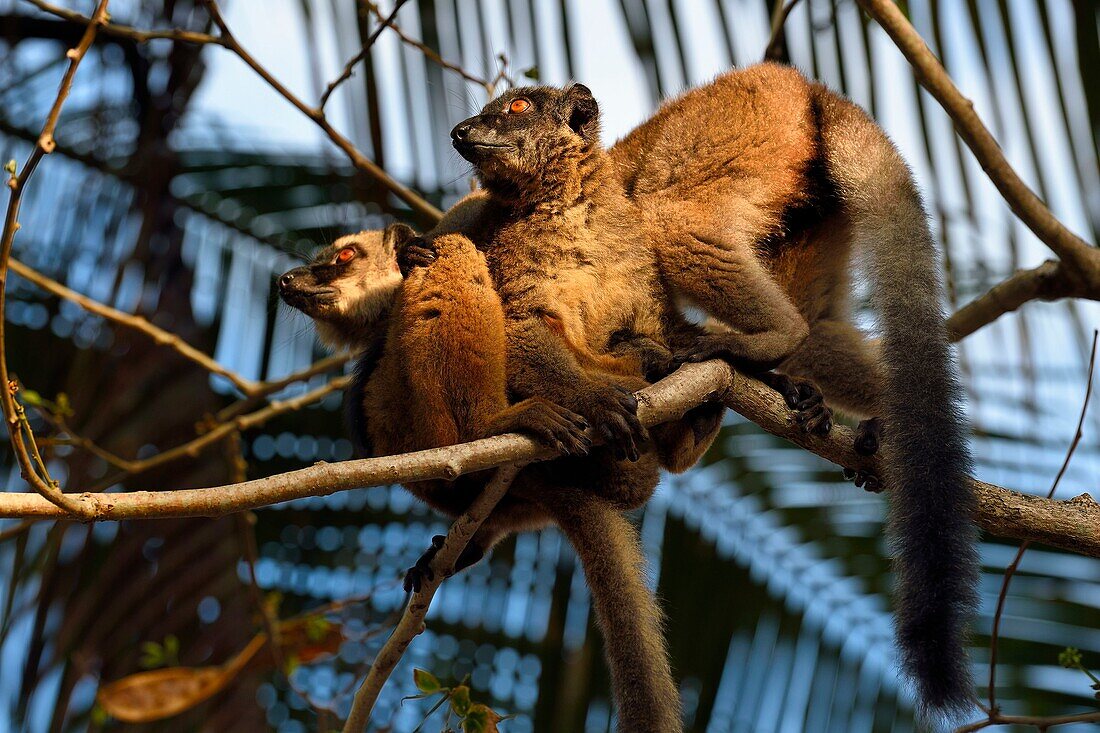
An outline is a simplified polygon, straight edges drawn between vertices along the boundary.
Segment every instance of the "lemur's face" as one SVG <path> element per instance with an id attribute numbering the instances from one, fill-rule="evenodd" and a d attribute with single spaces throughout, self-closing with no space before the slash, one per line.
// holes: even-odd
<path id="1" fill-rule="evenodd" d="M 484 183 L 522 183 L 554 168 L 552 164 L 579 153 L 599 140 L 599 110 L 590 90 L 580 83 L 566 88 L 545 86 L 516 88 L 488 103 L 479 114 L 458 124 L 451 133 L 454 148 L 467 160 L 475 166 Z"/>
<path id="2" fill-rule="evenodd" d="M 402 241 L 415 235 L 412 229 L 402 224 L 395 224 L 382 231 L 366 231 L 340 238 L 333 244 L 319 250 L 310 264 L 290 270 L 281 276 L 278 282 L 280 296 L 286 303 L 313 318 L 322 341 L 332 347 L 354 346 L 368 339 L 372 328 L 389 309 L 402 279 L 396 260 L 395 249 Z"/>

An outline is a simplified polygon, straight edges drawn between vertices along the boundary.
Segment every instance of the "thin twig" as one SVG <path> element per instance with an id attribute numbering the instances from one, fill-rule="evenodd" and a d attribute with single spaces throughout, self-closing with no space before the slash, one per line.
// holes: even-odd
<path id="1" fill-rule="evenodd" d="M 295 95 L 251 55 L 235 38 L 228 27 L 215 0 L 203 0 L 214 24 L 218 27 L 223 45 L 235 54 L 273 89 L 321 128 L 328 136 L 349 158 L 355 167 L 365 172 L 388 189 L 396 196 L 410 206 L 417 214 L 434 223 L 442 217 L 442 212 L 410 189 L 396 181 L 376 164 L 364 155 L 344 136 L 332 127 L 321 109 L 308 105 Z"/>
<path id="2" fill-rule="evenodd" d="M 422 42 L 408 35 L 399 25 L 391 22 L 390 27 L 403 43 L 419 50 L 424 56 L 437 65 L 457 74 L 467 81 L 477 84 L 483 87 L 490 98 L 494 96 L 495 86 L 494 82 L 471 73 L 461 66 L 446 60 L 436 51 Z M 365 0 L 364 3 L 373 14 L 381 21 L 382 14 L 376 3 Z"/>
<path id="3" fill-rule="evenodd" d="M 765 47 L 764 60 L 773 60 L 779 58 L 778 48 L 785 23 L 792 11 L 801 0 L 789 0 L 784 4 L 780 5 L 784 0 L 776 0 L 775 9 L 773 13 L 770 36 Z"/>
<path id="4" fill-rule="evenodd" d="M 204 33 L 180 29 L 150 30 L 142 30 L 127 26 L 107 22 L 100 26 L 100 32 L 106 35 L 131 39 L 138 43 L 145 43 L 157 39 L 165 39 L 200 44 L 224 45 L 223 39 Z M 73 23 L 88 25 L 92 24 L 92 19 L 77 12 L 39 0 L 24 0 L 45 12 Z"/>
<path id="5" fill-rule="evenodd" d="M 338 77 L 328 84 L 320 98 L 317 109 L 323 111 L 330 97 L 337 87 L 352 76 L 355 66 L 365 59 L 371 48 L 384 30 L 392 24 L 401 8 L 408 0 L 397 0 L 391 13 L 381 21 L 377 28 L 373 31 L 359 52 L 345 64 L 342 72 Z"/>
<path id="6" fill-rule="evenodd" d="M 225 378 L 247 396 L 258 395 L 264 386 L 260 383 L 244 377 L 225 367 L 209 356 L 189 344 L 180 337 L 153 324 L 144 317 L 127 313 L 103 304 L 68 288 L 12 258 L 9 265 L 12 272 L 52 294 L 75 303 L 86 311 L 145 334 L 157 344 L 171 348 L 185 358 L 197 364 L 207 371 Z"/>
<path id="7" fill-rule="evenodd" d="M 69 63 L 60 83 L 58 91 L 36 143 L 19 173 L 12 173 L 8 184 L 11 191 L 3 227 L 0 237 L 0 399 L 14 453 L 24 479 L 40 494 L 54 504 L 78 516 L 82 516 L 83 506 L 64 494 L 57 483 L 51 479 L 43 466 L 41 475 L 37 472 L 32 455 L 37 455 L 33 433 L 28 430 L 24 440 L 24 430 L 17 413 L 14 384 L 9 375 L 6 356 L 5 312 L 6 288 L 11 252 L 16 232 L 20 226 L 18 218 L 23 194 L 30 179 L 43 157 L 55 149 L 54 135 L 62 108 L 70 92 L 77 69 L 94 41 L 99 28 L 106 23 L 108 0 L 100 0 L 77 46 L 66 53 Z"/>
<path id="8" fill-rule="evenodd" d="M 509 463 L 498 468 L 492 479 L 480 493 L 466 512 L 453 523 L 443 545 L 431 562 L 432 574 L 422 582 L 421 590 L 412 595 L 398 624 L 376 657 L 363 683 L 355 695 L 350 713 L 343 729 L 343 733 L 360 733 L 365 730 L 378 695 L 410 643 L 424 630 L 424 621 L 437 588 L 450 573 L 459 557 L 481 525 L 505 494 L 523 465 Z"/>
<path id="9" fill-rule="evenodd" d="M 994 615 L 990 641 L 990 665 L 988 686 L 989 714 L 991 718 L 997 714 L 999 710 L 996 699 L 996 678 L 1000 624 L 1006 602 L 1009 586 L 1027 550 L 1031 544 L 1031 540 L 1025 540 L 1021 544 L 1013 560 L 1006 569 L 1000 590 L 996 610 Z M 1087 374 L 1086 389 L 1075 433 L 1068 448 L 1063 462 L 1047 494 L 1047 499 L 1053 499 L 1059 484 L 1064 475 L 1083 436 L 1083 426 L 1093 389 L 1093 380 L 1096 358 L 1098 331 L 1094 331 L 1089 364 Z"/>

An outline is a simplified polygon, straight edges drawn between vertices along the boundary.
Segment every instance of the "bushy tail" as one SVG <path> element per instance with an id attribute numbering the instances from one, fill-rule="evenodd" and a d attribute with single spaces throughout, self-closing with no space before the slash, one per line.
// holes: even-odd
<path id="1" fill-rule="evenodd" d="M 884 389 L 881 404 L 884 432 L 883 455 L 890 500 L 890 526 L 896 574 L 896 630 L 904 669 L 915 679 L 924 713 L 954 718 L 973 706 L 974 688 L 966 650 L 968 622 L 975 608 L 978 570 L 967 427 L 961 408 L 962 393 L 941 307 L 942 290 L 936 249 L 921 201 L 909 170 L 883 132 L 856 106 L 818 87 L 814 93 L 827 169 L 850 217 L 859 249 L 865 254 L 872 285 L 872 304 L 880 318 Z"/>
<path id="2" fill-rule="evenodd" d="M 644 561 L 636 530 L 624 516 L 606 501 L 588 494 L 554 489 L 557 507 L 550 511 L 574 547 L 581 561 L 604 640 L 605 652 L 611 672 L 620 730 L 624 733 L 677 733 L 682 730 L 679 695 L 672 677 L 663 631 L 663 616 L 653 595 L 644 583 Z"/>

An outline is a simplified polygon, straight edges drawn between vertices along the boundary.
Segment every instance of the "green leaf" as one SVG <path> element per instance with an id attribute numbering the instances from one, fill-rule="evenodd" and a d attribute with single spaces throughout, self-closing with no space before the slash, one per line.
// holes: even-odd
<path id="1" fill-rule="evenodd" d="M 90 713 L 90 721 L 93 725 L 102 726 L 108 722 L 109 716 L 107 712 L 99 704 L 95 704 Z"/>
<path id="2" fill-rule="evenodd" d="M 307 639 L 312 642 L 318 642 L 326 637 L 331 627 L 331 623 L 321 615 L 306 618 L 305 630 Z"/>
<path id="3" fill-rule="evenodd" d="M 4 166 L 4 170 L 8 173 L 14 176 L 17 170 L 17 164 L 14 159 L 10 159 Z"/>
<path id="4" fill-rule="evenodd" d="M 36 407 L 44 405 L 44 401 L 39 393 L 33 390 L 24 389 L 19 392 L 20 399 L 23 403 L 29 406 L 34 406 Z"/>
<path id="5" fill-rule="evenodd" d="M 470 708 L 463 722 L 463 729 L 464 733 L 497 733 L 498 730 L 497 723 L 503 718 L 485 704 L 474 704 Z"/>
<path id="6" fill-rule="evenodd" d="M 1060 666 L 1068 668 L 1078 668 L 1083 666 L 1083 657 L 1078 649 L 1071 647 L 1066 647 L 1059 655 L 1058 659 Z"/>
<path id="7" fill-rule="evenodd" d="M 439 680 L 430 672 L 418 668 L 413 671 L 414 683 L 419 691 L 425 694 L 433 694 L 441 691 L 442 686 Z"/>
<path id="8" fill-rule="evenodd" d="M 469 688 L 464 684 L 454 688 L 451 694 L 451 706 L 455 713 L 462 717 L 466 716 L 471 707 L 470 692 Z"/>
<path id="9" fill-rule="evenodd" d="M 523 76 L 531 80 L 538 82 L 540 78 L 538 66 L 533 66 L 525 69 L 521 72 Z"/>

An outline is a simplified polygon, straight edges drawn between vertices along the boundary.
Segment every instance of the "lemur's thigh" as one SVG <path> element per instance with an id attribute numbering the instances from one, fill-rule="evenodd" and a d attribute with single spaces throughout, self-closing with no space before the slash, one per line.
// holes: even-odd
<path id="1" fill-rule="evenodd" d="M 779 366 L 777 370 L 788 375 L 803 377 L 813 381 L 820 390 L 828 404 L 854 417 L 871 417 L 879 414 L 878 405 L 882 387 L 882 368 L 878 360 L 876 343 L 851 324 L 837 320 L 823 320 L 812 323 L 809 335 L 794 353 Z"/>
<path id="2" fill-rule="evenodd" d="M 685 204 L 679 209 L 666 203 L 659 220 L 665 225 L 656 235 L 655 249 L 661 276 L 673 290 L 731 328 L 731 332 L 705 335 L 700 342 L 710 345 L 696 355 L 701 358 L 723 356 L 741 367 L 758 370 L 770 369 L 792 353 L 807 334 L 807 324 L 795 305 L 755 253 L 755 241 L 745 237 L 752 227 L 742 229 L 740 220 L 716 222 L 713 214 L 698 206 Z"/>

